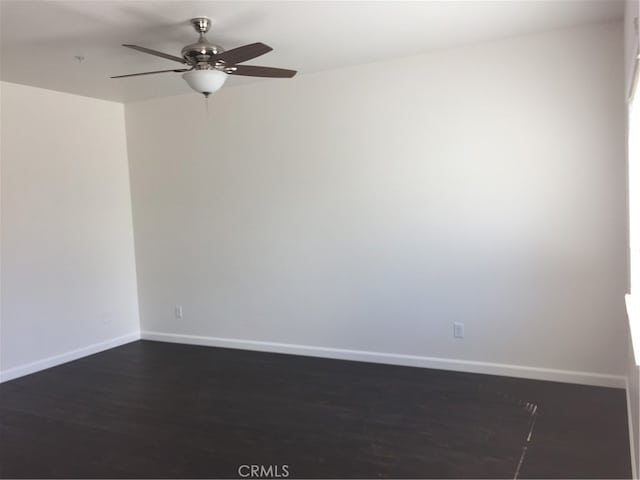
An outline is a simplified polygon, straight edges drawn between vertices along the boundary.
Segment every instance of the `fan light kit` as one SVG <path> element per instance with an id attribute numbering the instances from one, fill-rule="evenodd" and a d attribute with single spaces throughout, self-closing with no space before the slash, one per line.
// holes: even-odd
<path id="1" fill-rule="evenodd" d="M 182 49 L 180 57 L 131 44 L 123 44 L 123 46 L 145 53 L 171 60 L 187 65 L 190 68 L 172 69 L 115 76 L 110 78 L 121 78 L 161 73 L 174 72 L 178 73 L 185 72 L 182 76 L 191 88 L 207 97 L 221 88 L 224 84 L 228 75 L 280 78 L 290 78 L 297 74 L 296 70 L 239 64 L 270 52 L 272 48 L 259 42 L 242 46 L 226 51 L 220 47 L 209 43 L 205 36 L 211 25 L 211 20 L 206 17 L 191 18 L 191 23 L 199 34 L 198 42 L 186 46 Z"/>

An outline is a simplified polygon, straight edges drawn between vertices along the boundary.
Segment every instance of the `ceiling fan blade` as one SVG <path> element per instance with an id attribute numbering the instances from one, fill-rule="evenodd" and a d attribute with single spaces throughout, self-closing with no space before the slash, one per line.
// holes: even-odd
<path id="1" fill-rule="evenodd" d="M 247 61 L 270 52 L 273 48 L 262 43 L 258 42 L 231 49 L 215 56 L 215 60 L 221 60 L 230 65 Z"/>
<path id="2" fill-rule="evenodd" d="M 297 71 L 287 69 L 248 65 L 235 65 L 224 69 L 227 73 L 235 75 L 248 76 L 260 77 L 283 78 L 290 78 L 296 75 Z"/>
<path id="3" fill-rule="evenodd" d="M 170 69 L 172 70 L 167 70 L 155 71 L 138 73 L 115 76 L 109 77 L 112 78 L 121 78 L 139 76 L 154 74 L 170 72 L 186 72 L 190 70 L 191 69 Z"/>
<path id="4" fill-rule="evenodd" d="M 143 47 L 141 47 L 136 45 L 126 44 L 121 45 L 135 50 L 145 53 L 160 57 L 179 62 L 184 64 L 187 63 L 183 58 L 161 52 Z"/>

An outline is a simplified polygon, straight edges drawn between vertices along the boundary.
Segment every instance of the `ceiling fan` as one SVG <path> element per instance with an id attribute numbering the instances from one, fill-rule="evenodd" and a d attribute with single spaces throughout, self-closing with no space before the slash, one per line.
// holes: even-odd
<path id="1" fill-rule="evenodd" d="M 211 20 L 207 17 L 197 17 L 189 20 L 200 36 L 197 42 L 186 46 L 182 49 L 180 57 L 135 45 L 123 44 L 123 46 L 145 53 L 153 55 L 184 64 L 187 68 L 172 69 L 115 76 L 110 78 L 121 78 L 170 72 L 183 73 L 182 77 L 193 89 L 206 97 L 221 88 L 229 74 L 245 76 L 280 78 L 291 78 L 298 72 L 294 70 L 252 65 L 237 65 L 270 52 L 272 48 L 260 42 L 249 44 L 226 51 L 219 46 L 212 44 L 206 39 L 205 34 L 210 30 Z"/>

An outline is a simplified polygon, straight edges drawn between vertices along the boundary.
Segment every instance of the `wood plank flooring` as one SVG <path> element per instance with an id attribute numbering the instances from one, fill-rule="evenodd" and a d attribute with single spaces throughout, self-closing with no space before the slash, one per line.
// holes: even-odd
<path id="1" fill-rule="evenodd" d="M 527 478 L 631 478 L 625 390 L 433 370 L 244 351 L 140 341 L 0 385 L 0 478 L 240 478 L 251 473 L 250 465 L 262 465 L 267 478 L 328 478 Z"/>

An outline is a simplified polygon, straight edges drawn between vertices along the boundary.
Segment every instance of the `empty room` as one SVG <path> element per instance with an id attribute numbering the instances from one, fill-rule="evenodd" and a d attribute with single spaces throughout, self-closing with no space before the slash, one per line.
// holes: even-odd
<path id="1" fill-rule="evenodd" d="M 114 1 L 0 0 L 0 478 L 638 478 L 640 443 L 640 185 L 639 0 L 297 1 Z"/>

